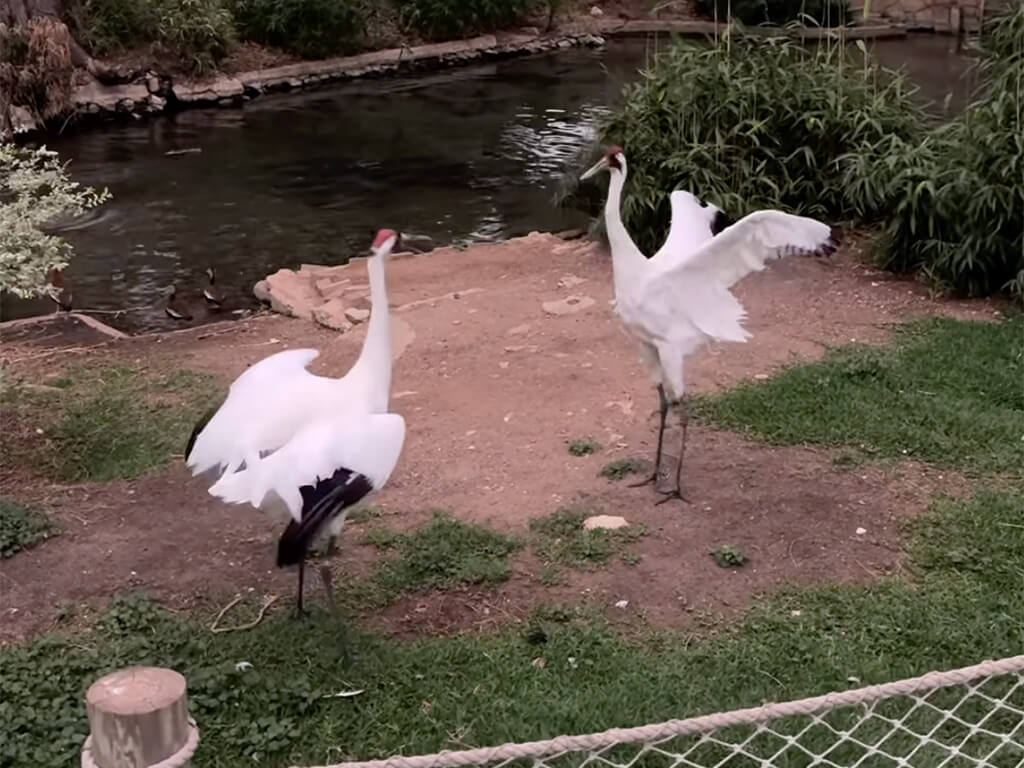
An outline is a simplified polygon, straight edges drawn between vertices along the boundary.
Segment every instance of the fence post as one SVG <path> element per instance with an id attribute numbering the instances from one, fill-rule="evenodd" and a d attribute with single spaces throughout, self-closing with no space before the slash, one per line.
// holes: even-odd
<path id="1" fill-rule="evenodd" d="M 188 714 L 186 678 L 173 670 L 154 667 L 132 667 L 111 673 L 93 683 L 85 694 L 90 730 L 81 752 L 81 768 L 186 768 L 199 742 L 199 730 Z"/>

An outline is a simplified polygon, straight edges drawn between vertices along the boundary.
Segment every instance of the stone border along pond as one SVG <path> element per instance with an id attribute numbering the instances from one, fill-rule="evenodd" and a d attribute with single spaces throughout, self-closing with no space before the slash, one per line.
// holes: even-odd
<path id="1" fill-rule="evenodd" d="M 705 21 L 643 20 L 597 20 L 564 25 L 547 35 L 534 28 L 497 35 L 484 35 L 464 40 L 374 51 L 347 57 L 302 62 L 211 79 L 174 81 L 168 76 L 150 72 L 141 83 L 108 86 L 95 82 L 75 89 L 70 114 L 50 123 L 63 129 L 73 120 L 78 125 L 101 120 L 142 116 L 190 108 L 234 107 L 267 93 L 313 87 L 327 83 L 418 70 L 435 70 L 483 59 L 499 59 L 579 46 L 601 47 L 606 39 L 666 34 L 688 37 L 710 37 L 727 32 L 728 24 Z M 846 40 L 906 37 L 908 27 L 883 23 L 848 27 L 837 30 L 818 28 L 747 28 L 744 33 L 763 35 L 791 34 L 806 40 L 841 38 Z M 14 133 L 22 137 L 45 130 L 22 108 L 13 108 Z M 930 32 L 950 32 L 936 25 Z"/>

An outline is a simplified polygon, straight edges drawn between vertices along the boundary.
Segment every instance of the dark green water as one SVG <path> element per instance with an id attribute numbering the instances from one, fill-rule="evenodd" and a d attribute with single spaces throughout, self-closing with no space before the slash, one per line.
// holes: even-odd
<path id="1" fill-rule="evenodd" d="M 66 234 L 77 250 L 69 272 L 76 307 L 109 310 L 130 308 L 122 317 L 102 319 L 131 332 L 179 326 L 164 316 L 162 290 L 174 281 L 180 295 L 198 307 L 194 323 L 207 320 L 200 295 L 206 265 L 214 265 L 232 307 L 252 306 L 251 286 L 271 271 L 305 262 L 338 263 L 366 248 L 377 228 L 388 227 L 430 236 L 441 244 L 504 239 L 537 230 L 557 230 L 582 223 L 550 205 L 560 171 L 581 145 L 591 142 L 595 123 L 645 61 L 652 45 L 643 41 L 613 43 L 601 50 L 578 49 L 450 71 L 433 76 L 356 82 L 317 92 L 263 98 L 236 110 L 196 111 L 93 130 L 49 143 L 71 162 L 73 177 L 86 184 L 109 187 L 115 197 L 101 211 Z M 924 36 L 872 44 L 876 55 L 888 66 L 905 66 L 926 98 L 940 101 L 952 90 L 952 110 L 962 105 L 967 88 L 960 78 L 968 63 L 949 38 Z M 51 311 L 50 303 L 4 300 L 3 319 Z M 182 149 L 202 150 L 180 155 L 165 154 Z"/>

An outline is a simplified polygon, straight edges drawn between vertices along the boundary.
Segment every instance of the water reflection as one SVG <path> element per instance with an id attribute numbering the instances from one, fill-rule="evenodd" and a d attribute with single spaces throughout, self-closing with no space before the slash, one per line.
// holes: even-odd
<path id="1" fill-rule="evenodd" d="M 66 235 L 77 248 L 69 273 L 77 306 L 104 309 L 135 308 L 116 323 L 132 332 L 175 325 L 164 315 L 161 291 L 174 281 L 182 298 L 199 306 L 205 266 L 214 264 L 229 306 L 251 306 L 251 284 L 275 269 L 305 262 L 338 263 L 365 248 L 376 228 L 386 226 L 429 235 L 439 242 L 493 240 L 580 223 L 572 214 L 554 209 L 550 203 L 562 164 L 592 138 L 594 127 L 656 46 L 646 41 L 613 43 L 603 50 L 581 49 L 461 69 L 427 77 L 357 81 L 325 90 L 256 100 L 240 110 L 197 111 L 89 132 L 50 143 L 71 162 L 76 181 L 110 188 L 115 198 L 99 212 L 69 224 Z M 888 65 L 906 64 L 926 97 L 940 102 L 964 68 L 964 59 L 949 51 L 946 38 L 875 42 L 872 50 Z M 4 319 L 52 309 L 48 303 L 4 301 Z"/>

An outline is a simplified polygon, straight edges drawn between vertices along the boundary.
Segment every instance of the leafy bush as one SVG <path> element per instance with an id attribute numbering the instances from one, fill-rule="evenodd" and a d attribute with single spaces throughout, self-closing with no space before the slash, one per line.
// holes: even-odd
<path id="1" fill-rule="evenodd" d="M 852 62 L 843 48 L 828 45 L 810 49 L 788 39 L 744 37 L 717 46 L 680 42 L 657 58 L 641 81 L 625 89 L 623 104 L 598 131 L 603 145 L 614 142 L 626 148 L 629 177 L 623 200 L 624 219 L 640 248 L 650 254 L 663 243 L 670 217 L 669 193 L 676 188 L 688 189 L 735 215 L 760 207 L 773 207 L 826 218 L 842 217 L 853 210 L 847 197 L 845 167 L 853 156 L 874 153 L 887 142 L 899 140 L 910 143 L 923 134 L 926 113 L 909 97 L 913 91 L 903 75 L 885 71 L 867 59 Z"/>
<path id="2" fill-rule="evenodd" d="M 356 48 L 364 28 L 366 10 L 358 0 L 236 0 L 234 10 L 239 33 L 244 38 L 255 42 L 277 46 L 295 55 L 306 58 L 322 58 L 333 54 L 346 53 Z"/>
<path id="3" fill-rule="evenodd" d="M 861 215 L 868 217 L 879 210 L 888 212 L 878 256 L 883 267 L 898 271 L 920 270 L 933 284 L 962 295 L 977 296 L 1008 290 L 1024 300 L 1024 148 L 1020 82 L 1024 81 L 1024 5 L 995 18 L 984 34 L 980 60 L 981 84 L 975 100 L 960 118 L 935 129 L 922 143 L 893 137 L 882 153 L 858 157 L 848 168 L 849 182 Z"/>
<path id="4" fill-rule="evenodd" d="M 72 248 L 64 239 L 45 232 L 45 226 L 58 216 L 80 214 L 106 201 L 110 194 L 82 187 L 69 179 L 55 152 L 42 148 L 35 150 L 20 149 L 12 144 L 0 142 L 0 292 L 9 292 L 22 297 L 40 296 L 50 290 L 49 271 L 54 268 L 62 269 L 67 265 Z"/>
<path id="5" fill-rule="evenodd" d="M 76 0 L 68 4 L 67 9 L 82 42 L 92 53 L 102 56 L 124 51 L 154 41 L 159 15 L 157 4 L 146 0 Z"/>
<path id="6" fill-rule="evenodd" d="M 187 64 L 194 73 L 201 74 L 214 69 L 217 63 L 227 55 L 235 41 L 234 20 L 231 13 L 222 0 L 163 0 L 159 5 L 158 43 L 183 63 Z"/>
<path id="7" fill-rule="evenodd" d="M 414 29 L 427 38 L 438 40 L 461 38 L 511 25 L 519 21 L 531 6 L 529 0 L 396 0 L 400 18 L 403 25 Z"/>
<path id="8" fill-rule="evenodd" d="M 716 17 L 721 20 L 731 17 L 746 25 L 773 24 L 783 24 L 794 21 L 806 23 L 808 17 L 816 24 L 829 27 L 840 26 L 846 22 L 848 11 L 848 0 L 697 0 L 696 5 L 698 13 L 710 18 Z"/>
<path id="9" fill-rule="evenodd" d="M 179 60 L 197 74 L 209 71 L 229 52 L 235 38 L 233 17 L 224 0 L 78 0 L 69 7 L 69 13 L 85 45 L 96 55 L 107 55 L 154 43 Z"/>

